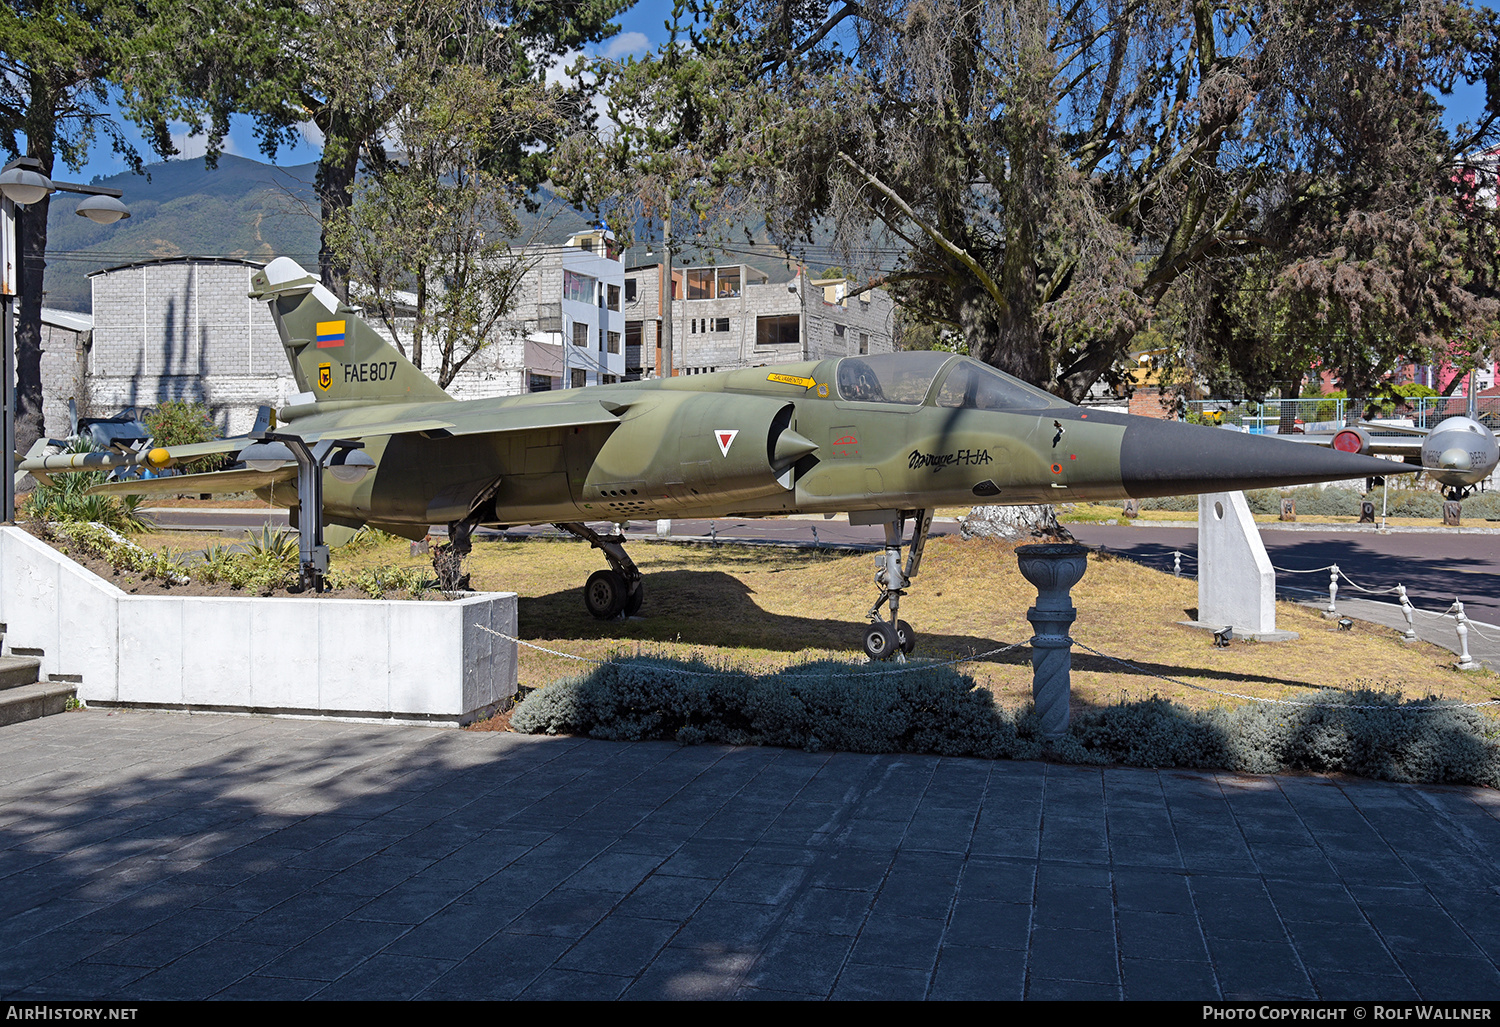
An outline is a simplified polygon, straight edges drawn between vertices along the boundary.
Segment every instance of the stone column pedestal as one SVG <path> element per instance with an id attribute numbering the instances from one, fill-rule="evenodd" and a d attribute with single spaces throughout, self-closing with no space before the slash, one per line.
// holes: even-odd
<path id="1" fill-rule="evenodd" d="M 1033 696 L 1044 736 L 1052 740 L 1066 735 L 1069 725 L 1071 654 L 1072 640 L 1068 632 L 1077 615 L 1070 598 L 1070 590 L 1086 572 L 1087 547 L 1075 544 L 1038 544 L 1016 547 L 1019 569 L 1025 578 L 1038 589 L 1037 602 L 1026 613 L 1035 633 L 1030 641 L 1033 651 Z"/>

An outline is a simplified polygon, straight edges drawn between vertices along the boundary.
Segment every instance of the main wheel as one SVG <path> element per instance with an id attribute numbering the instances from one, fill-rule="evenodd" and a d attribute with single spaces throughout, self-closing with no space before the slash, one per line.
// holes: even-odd
<path id="1" fill-rule="evenodd" d="M 891 657 L 897 649 L 899 644 L 895 630 L 886 622 L 875 622 L 866 627 L 863 638 L 864 649 L 871 660 L 885 660 Z"/>
<path id="2" fill-rule="evenodd" d="M 628 587 L 623 576 L 611 569 L 598 571 L 592 574 L 587 581 L 584 591 L 584 600 L 589 613 L 598 620 L 612 620 L 621 613 L 625 606 L 628 594 Z"/>
<path id="3" fill-rule="evenodd" d="M 903 620 L 898 620 L 896 624 L 896 632 L 900 649 L 904 654 L 909 655 L 913 652 L 916 646 L 916 634 L 909 624 Z"/>
<path id="4" fill-rule="evenodd" d="M 643 604 L 644 592 L 643 582 L 638 581 L 634 589 L 629 592 L 623 607 L 624 614 L 628 617 L 635 616 L 640 610 Z"/>

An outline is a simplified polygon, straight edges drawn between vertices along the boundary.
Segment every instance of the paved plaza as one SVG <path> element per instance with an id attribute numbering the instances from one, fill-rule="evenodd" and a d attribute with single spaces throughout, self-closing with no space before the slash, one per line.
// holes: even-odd
<path id="1" fill-rule="evenodd" d="M 1494 999 L 1500 996 L 1500 795 L 1481 789 L 1409 786 L 1312 776 L 1258 777 L 1230 774 L 644 743 L 228 716 L 86 711 L 0 729 L 0 999 L 788 998 L 885 999 Z"/>

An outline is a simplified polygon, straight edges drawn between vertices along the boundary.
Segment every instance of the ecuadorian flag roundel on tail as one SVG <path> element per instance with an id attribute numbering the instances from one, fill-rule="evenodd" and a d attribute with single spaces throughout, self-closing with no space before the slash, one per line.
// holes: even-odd
<path id="1" fill-rule="evenodd" d="M 317 348 L 343 347 L 345 343 L 346 329 L 346 320 L 341 320 L 318 322 L 316 326 L 316 344 Z"/>

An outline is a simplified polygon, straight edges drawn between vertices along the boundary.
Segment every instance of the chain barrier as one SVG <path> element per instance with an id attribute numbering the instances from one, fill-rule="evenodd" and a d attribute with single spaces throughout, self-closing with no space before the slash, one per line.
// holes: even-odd
<path id="1" fill-rule="evenodd" d="M 1370 704 L 1332 704 L 1262 697 L 1221 690 L 1188 682 L 1146 670 L 1130 661 L 1105 653 L 1083 643 L 1072 640 L 1078 647 L 1095 655 L 1130 668 L 1140 673 L 1193 690 L 1258 702 L 1301 707 L 1340 709 L 1393 709 L 1389 706 Z M 1460 703 L 1455 702 L 1415 704 L 1396 708 L 1401 712 L 1417 712 L 1435 709 L 1453 709 L 1500 705 L 1500 700 L 1487 700 L 1478 702 Z"/>
<path id="2" fill-rule="evenodd" d="M 962 663 L 974 662 L 1030 645 L 1027 641 L 1007 644 L 985 652 L 961 657 L 942 662 L 913 664 L 887 669 L 863 671 L 858 676 L 873 676 L 897 674 L 951 666 Z M 481 630 L 519 645 L 556 656 L 581 662 L 599 665 L 609 663 L 609 659 L 579 656 L 562 652 L 522 640 L 482 625 L 476 625 Z M 658 665 L 653 669 L 691 676 L 714 676 L 724 671 L 694 671 L 673 667 Z M 809 677 L 814 676 L 780 671 L 782 675 L 792 677 Z"/>
<path id="3" fill-rule="evenodd" d="M 1402 599 L 1402 608 L 1432 619 L 1456 619 L 1457 601 L 1443 612 L 1437 613 L 1419 608 L 1406 599 L 1402 584 L 1380 589 L 1368 588 L 1353 580 L 1335 563 L 1323 567 L 1307 569 L 1291 569 L 1273 565 L 1273 570 L 1282 574 L 1311 574 L 1332 572 L 1329 592 L 1331 610 L 1336 602 L 1336 582 L 1341 579 L 1354 589 L 1369 595 L 1384 595 L 1399 594 Z M 1487 641 L 1496 642 L 1500 640 L 1480 630 L 1473 621 L 1465 618 L 1464 622 L 1467 629 Z M 1188 554 L 1173 552 L 1179 573 L 1182 558 L 1194 559 Z M 1296 591 L 1309 591 L 1320 595 L 1323 590 L 1312 590 L 1292 589 Z"/>
<path id="4" fill-rule="evenodd" d="M 1389 709 L 1393 707 L 1371 704 L 1348 705 L 1270 698 L 1217 689 L 1149 671 L 1128 660 L 1105 653 L 1075 639 L 1069 638 L 1070 643 L 1089 653 L 1129 668 L 1136 672 L 1192 690 L 1249 701 L 1297 707 L 1340 709 Z M 943 667 L 980 660 L 1028 646 L 1029 642 L 1008 643 L 985 652 L 937 663 L 925 663 L 880 670 L 861 671 L 857 676 L 882 676 Z M 476 625 L 482 630 L 513 643 L 559 657 L 602 666 L 610 660 L 566 653 L 520 639 L 482 625 Z M 1396 708 L 1401 712 L 1418 712 L 1433 709 L 1455 709 L 1500 705 L 1500 699 L 1465 703 L 1452 702 L 1415 704 Z M 695 671 L 655 664 L 652 669 L 689 676 L 715 676 L 725 671 Z M 814 676 L 781 670 L 780 675 L 793 678 Z"/>

